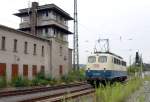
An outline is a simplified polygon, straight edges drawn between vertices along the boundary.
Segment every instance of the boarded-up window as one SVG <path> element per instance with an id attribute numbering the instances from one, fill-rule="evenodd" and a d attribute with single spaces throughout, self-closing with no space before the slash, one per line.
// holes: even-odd
<path id="1" fill-rule="evenodd" d="M 6 64 L 4 63 L 0 63 L 0 76 L 6 76 Z"/>
<path id="2" fill-rule="evenodd" d="M 17 77 L 18 75 L 18 64 L 12 64 L 12 74 L 11 72 L 12 79 Z"/>
<path id="3" fill-rule="evenodd" d="M 34 65 L 32 67 L 32 76 L 36 76 L 37 74 L 37 67 L 38 66 Z"/>
<path id="4" fill-rule="evenodd" d="M 24 77 L 28 77 L 28 65 L 23 65 L 23 75 Z"/>
<path id="5" fill-rule="evenodd" d="M 61 64 L 59 67 L 59 74 L 62 75 L 63 73 L 63 66 Z"/>
<path id="6" fill-rule="evenodd" d="M 45 68 L 42 64 L 40 72 L 45 74 Z"/>

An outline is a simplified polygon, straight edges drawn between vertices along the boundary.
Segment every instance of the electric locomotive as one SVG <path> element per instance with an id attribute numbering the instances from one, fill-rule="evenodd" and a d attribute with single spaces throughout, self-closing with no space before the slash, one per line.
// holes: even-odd
<path id="1" fill-rule="evenodd" d="M 123 58 L 113 53 L 109 52 L 94 52 L 96 53 L 89 55 L 91 56 L 88 56 L 87 60 L 86 73 L 87 81 L 91 83 L 92 81 L 92 84 L 95 80 L 97 84 L 97 82 L 112 81 L 110 82 L 119 81 L 125 81 L 127 78 L 127 72 L 126 63 L 123 59 Z"/>

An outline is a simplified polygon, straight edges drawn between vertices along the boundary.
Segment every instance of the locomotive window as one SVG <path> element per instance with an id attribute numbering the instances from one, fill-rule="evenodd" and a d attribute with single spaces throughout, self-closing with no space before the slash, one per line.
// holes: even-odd
<path id="1" fill-rule="evenodd" d="M 107 56 L 100 56 L 98 59 L 98 61 L 102 63 L 106 63 L 107 61 Z"/>
<path id="2" fill-rule="evenodd" d="M 91 63 L 97 62 L 96 61 L 96 57 L 94 56 L 89 56 L 88 58 L 88 62 Z"/>

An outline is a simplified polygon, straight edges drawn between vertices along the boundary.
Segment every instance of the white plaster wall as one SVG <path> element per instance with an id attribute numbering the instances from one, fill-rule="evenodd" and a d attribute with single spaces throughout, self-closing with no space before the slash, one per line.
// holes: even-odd
<path id="1" fill-rule="evenodd" d="M 6 63 L 6 71 L 7 79 L 10 80 L 11 78 L 11 69 L 12 64 L 18 64 L 19 66 L 19 74 L 22 75 L 23 71 L 23 64 L 27 64 L 28 66 L 28 73 L 30 80 L 32 77 L 32 65 L 37 65 L 37 70 L 39 71 L 41 67 L 41 65 L 44 65 L 45 67 L 45 72 L 46 74 L 50 74 L 50 45 L 48 41 L 39 39 L 34 37 L 24 35 L 24 34 L 8 31 L 9 30 L 0 28 L 0 63 Z M 4 36 L 6 37 L 5 42 L 6 40 L 6 49 L 5 51 L 1 50 L 1 42 L 2 36 Z M 24 42 L 27 41 L 28 43 L 28 54 L 24 54 Z M 14 39 L 17 39 L 17 51 L 19 52 L 13 52 L 14 43 Z M 36 44 L 37 46 L 37 55 L 33 55 L 33 44 Z M 44 54 L 45 52 L 44 58 L 41 54 L 42 46 L 44 46 Z"/>

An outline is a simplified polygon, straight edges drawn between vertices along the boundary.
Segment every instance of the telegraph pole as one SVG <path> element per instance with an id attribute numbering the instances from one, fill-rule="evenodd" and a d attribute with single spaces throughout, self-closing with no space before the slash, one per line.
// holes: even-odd
<path id="1" fill-rule="evenodd" d="M 79 68 L 79 56 L 78 43 L 78 23 L 77 10 L 77 0 L 74 0 L 74 30 L 73 43 L 73 48 L 74 46 L 73 51 L 73 66 L 74 70 L 78 70 Z"/>

